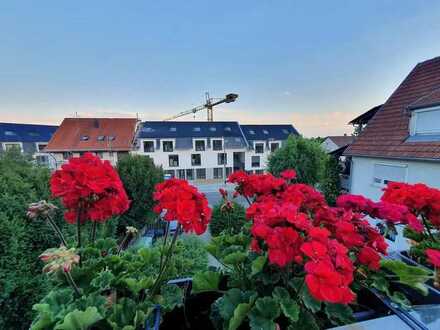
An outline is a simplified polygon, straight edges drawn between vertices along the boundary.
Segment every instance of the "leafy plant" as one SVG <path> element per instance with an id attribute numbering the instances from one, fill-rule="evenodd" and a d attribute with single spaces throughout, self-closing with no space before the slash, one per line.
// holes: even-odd
<path id="1" fill-rule="evenodd" d="M 245 208 L 239 204 L 234 202 L 230 207 L 226 208 L 223 203 L 214 206 L 211 221 L 209 227 L 212 236 L 218 236 L 222 232 L 226 230 L 232 233 L 236 233 L 240 232 L 242 227 L 246 222 L 245 212 Z"/>
<path id="2" fill-rule="evenodd" d="M 322 176 L 319 187 L 325 197 L 328 204 L 331 205 L 335 205 L 337 197 L 340 195 L 341 189 L 339 172 L 340 174 L 340 167 L 338 159 L 332 156 L 327 156 L 325 159 L 323 175 Z"/>

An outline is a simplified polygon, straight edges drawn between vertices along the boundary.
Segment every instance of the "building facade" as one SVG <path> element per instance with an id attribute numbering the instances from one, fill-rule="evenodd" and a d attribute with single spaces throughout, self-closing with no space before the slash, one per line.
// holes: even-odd
<path id="1" fill-rule="evenodd" d="M 223 180 L 232 172 L 238 170 L 245 170 L 252 173 L 262 173 L 265 169 L 269 154 L 281 146 L 284 140 L 291 134 L 296 135 L 298 134 L 292 125 L 240 125 L 236 122 L 153 122 L 143 122 L 137 133 L 135 153 L 151 157 L 156 165 L 162 167 L 167 175 L 189 180 Z"/>
<path id="2" fill-rule="evenodd" d="M 0 123 L 0 153 L 12 149 L 16 149 L 23 153 L 32 157 L 41 165 L 49 165 L 53 161 L 45 150 L 50 139 L 57 129 L 57 126 L 47 125 L 26 124 L 8 123 Z"/>
<path id="3" fill-rule="evenodd" d="M 79 156 L 86 152 L 91 152 L 99 156 L 101 159 L 110 161 L 111 165 L 116 165 L 119 158 L 131 152 L 133 147 L 135 134 L 137 129 L 138 120 L 134 118 L 66 118 L 50 140 L 45 150 L 48 153 L 56 160 L 55 168 L 58 168 L 70 158 Z"/>

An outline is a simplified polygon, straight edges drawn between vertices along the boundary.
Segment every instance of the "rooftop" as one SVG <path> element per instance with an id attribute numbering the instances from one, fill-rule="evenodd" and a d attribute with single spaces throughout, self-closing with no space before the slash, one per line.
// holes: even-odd
<path id="1" fill-rule="evenodd" d="M 327 135 L 326 140 L 327 138 L 333 141 L 338 147 L 338 148 L 349 145 L 350 144 L 354 142 L 355 138 L 356 137 L 352 136 L 345 135 L 343 136 L 328 136 Z"/>
<path id="2" fill-rule="evenodd" d="M 48 142 L 58 127 L 58 126 L 49 125 L 29 124 L 7 123 L 0 123 L 0 142 Z"/>
<path id="3" fill-rule="evenodd" d="M 290 135 L 300 135 L 297 131 L 292 125 L 284 124 L 270 124 L 266 125 L 241 125 L 242 130 L 247 140 L 285 140 Z"/>

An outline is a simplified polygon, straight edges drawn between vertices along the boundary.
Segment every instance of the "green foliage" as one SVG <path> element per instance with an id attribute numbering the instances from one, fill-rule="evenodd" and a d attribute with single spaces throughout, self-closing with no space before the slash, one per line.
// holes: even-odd
<path id="1" fill-rule="evenodd" d="M 212 271 L 206 271 L 204 272 L 199 272 L 195 274 L 193 278 L 192 291 L 193 293 L 197 293 L 205 291 L 214 291 L 218 290 L 221 277 L 219 273 Z"/>
<path id="2" fill-rule="evenodd" d="M 159 293 L 153 293 L 154 283 L 159 274 L 160 257 L 162 248 L 159 244 L 149 248 L 130 249 L 118 254 L 116 241 L 109 239 L 98 239 L 95 244 L 83 248 L 81 252 L 83 263 L 81 267 L 74 267 L 71 272 L 72 277 L 79 288 L 81 296 L 75 295 L 64 276 L 52 276 L 56 286 L 40 303 L 34 306 L 34 311 L 38 313 L 32 324 L 31 330 L 57 329 L 87 329 L 91 327 L 106 329 L 141 329 L 147 318 L 152 318 L 155 304 L 160 304 L 163 315 L 183 303 L 183 291 L 178 286 L 165 284 L 168 280 L 173 279 L 182 275 L 189 276 L 195 271 L 205 271 L 207 267 L 207 260 L 194 263 L 194 251 L 187 251 L 188 246 L 195 247 L 195 250 L 203 250 L 203 244 L 196 242 L 194 237 L 185 237 L 180 239 L 171 262 L 164 272 Z"/>
<path id="3" fill-rule="evenodd" d="M 29 220 L 26 216 L 27 207 L 31 203 L 44 199 L 48 200 L 50 196 L 48 185 L 50 173 L 47 168 L 36 166 L 28 158 L 14 150 L 1 154 L 0 159 L 0 287 L 0 329 L 28 329 L 32 317 L 31 310 L 33 304 L 40 300 L 50 286 L 41 273 L 42 265 L 38 258 L 39 254 L 48 248 L 59 243 L 58 239 L 45 221 L 41 219 Z M 60 209 L 54 215 L 54 221 L 62 228 L 67 228 Z"/>
<path id="4" fill-rule="evenodd" d="M 311 139 L 307 139 L 302 137 L 296 137 L 290 136 L 282 147 L 275 151 L 269 158 L 268 167 L 268 171 L 274 175 L 279 176 L 281 172 L 287 169 L 294 169 L 297 173 L 297 182 L 308 184 L 313 186 L 318 183 L 322 175 L 324 168 L 324 161 L 327 156 L 320 146 L 319 143 Z"/>
<path id="5" fill-rule="evenodd" d="M 325 157 L 323 174 L 319 184 L 320 189 L 324 195 L 329 205 L 335 205 L 337 197 L 340 195 L 341 186 L 340 185 L 340 175 L 339 177 L 340 170 L 340 166 L 338 161 L 339 160 L 332 156 Z"/>
<path id="6" fill-rule="evenodd" d="M 222 203 L 214 206 L 211 220 L 209 225 L 209 229 L 212 236 L 218 236 L 222 231 L 227 231 L 233 234 L 239 233 L 241 229 L 246 222 L 246 215 L 245 217 L 246 210 L 243 206 L 237 203 L 233 202 L 233 206 L 232 210 L 226 209 L 225 207 L 222 211 Z"/>
<path id="7" fill-rule="evenodd" d="M 126 226 L 133 226 L 139 229 L 143 228 L 147 222 L 152 221 L 155 217 L 152 210 L 154 204 L 153 195 L 155 185 L 163 181 L 163 172 L 161 168 L 155 166 L 152 159 L 149 157 L 137 155 L 128 155 L 119 161 L 117 165 L 117 170 L 126 190 L 128 196 L 131 201 L 129 210 L 118 219 L 118 226 L 117 230 L 118 236 L 124 236 Z"/>

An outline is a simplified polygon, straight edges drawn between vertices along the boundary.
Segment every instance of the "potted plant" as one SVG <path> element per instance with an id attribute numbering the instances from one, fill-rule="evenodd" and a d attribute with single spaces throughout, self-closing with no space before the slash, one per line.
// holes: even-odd
<path id="1" fill-rule="evenodd" d="M 125 212 L 130 204 L 118 175 L 109 162 L 101 160 L 89 152 L 78 158 L 72 158 L 59 170 L 53 173 L 50 184 L 53 196 L 60 197 L 66 210 L 65 217 L 66 221 L 76 225 L 76 237 L 74 246 L 69 242 L 51 219 L 52 205 L 45 202 L 35 203 L 30 206 L 28 215 L 35 219 L 44 217 L 60 238 L 60 247 L 47 250 L 40 257 L 45 264 L 43 271 L 49 274 L 48 280 L 53 284 L 52 289 L 42 301 L 33 307 L 37 315 L 32 324 L 31 329 L 118 329 L 131 330 L 149 328 L 157 328 L 166 313 L 183 304 L 185 287 L 174 284 L 168 284 L 169 280 L 176 277 L 182 264 L 181 256 L 175 261 L 172 255 L 178 250 L 177 238 L 181 228 L 186 232 L 193 231 L 199 235 L 206 230 L 211 214 L 206 198 L 185 181 L 173 179 L 157 185 L 154 197 L 156 204 L 154 211 L 161 215 L 165 221 L 178 220 L 179 227 L 170 238 L 167 232 L 160 244 L 150 248 L 126 249 L 130 241 L 138 234 L 134 227 L 127 227 L 126 236 L 119 244 L 112 238 L 96 238 L 97 226 L 111 217 Z M 88 230 L 88 240 L 84 239 L 84 229 Z"/>
<path id="2" fill-rule="evenodd" d="M 418 289 L 431 274 L 427 271 L 418 269 L 396 260 L 386 260 L 381 257 L 387 253 L 387 245 L 383 237 L 354 207 L 328 207 L 322 194 L 307 185 L 294 183 L 295 174 L 294 170 L 286 170 L 279 179 L 269 174 L 249 175 L 244 172 L 235 172 L 229 178 L 229 182 L 237 184 L 234 196 L 241 195 L 250 203 L 246 213 L 249 223 L 236 235 L 227 231 L 212 240 L 207 249 L 222 265 L 218 270 L 196 274 L 193 279 L 193 293 L 218 292 L 211 308 L 211 319 L 215 329 L 319 329 L 331 326 L 355 322 L 355 312 L 367 312 L 387 313 L 386 309 L 368 288 L 387 296 L 400 305 L 409 305 L 407 298 L 393 286 L 395 282 Z"/>

